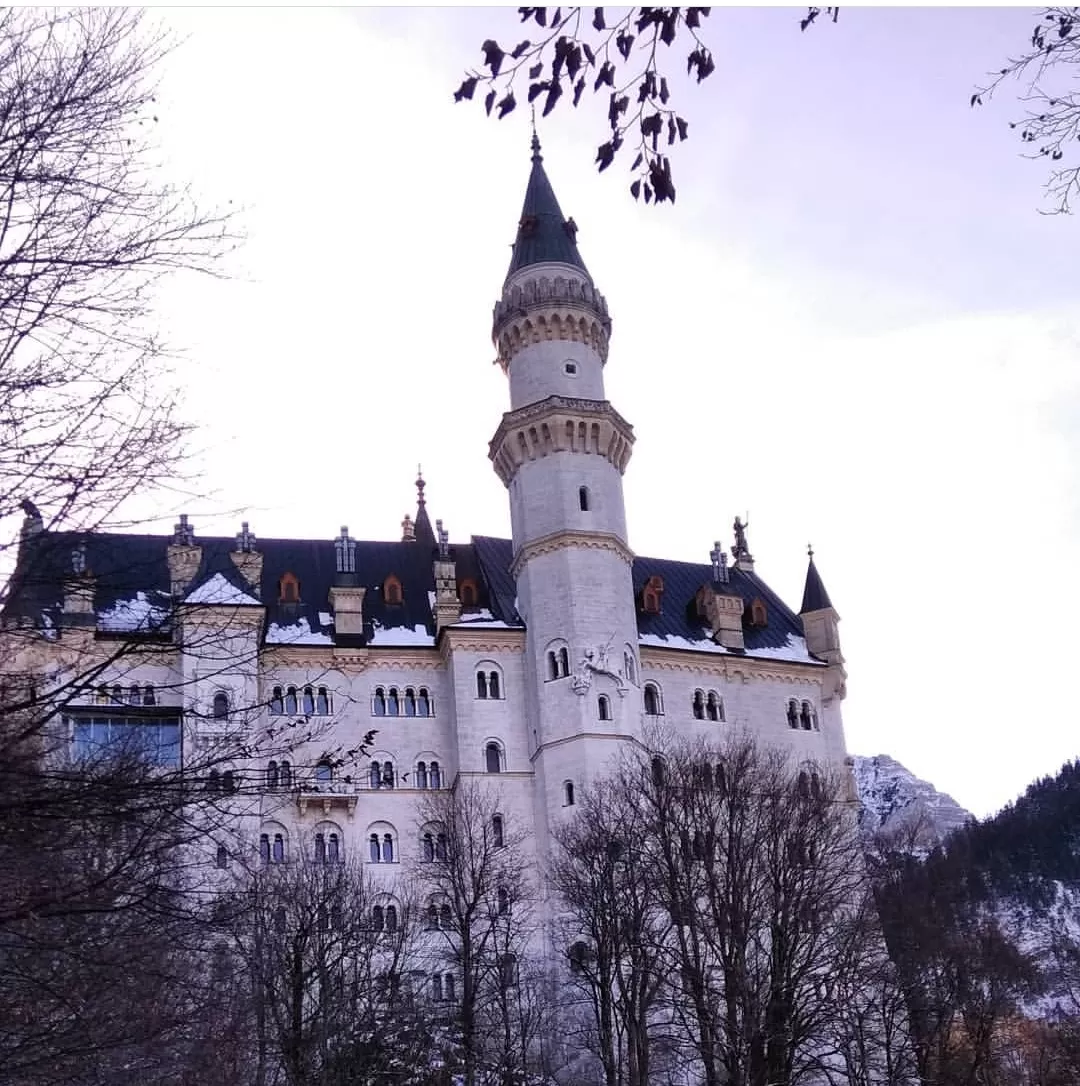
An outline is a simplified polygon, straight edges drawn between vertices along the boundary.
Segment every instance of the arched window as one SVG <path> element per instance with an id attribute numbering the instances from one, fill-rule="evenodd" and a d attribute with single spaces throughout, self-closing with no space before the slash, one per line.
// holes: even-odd
<path id="1" fill-rule="evenodd" d="M 558 657 L 555 651 L 549 651 L 547 655 L 548 667 L 548 676 L 549 680 L 554 680 L 560 677 Z"/>
<path id="2" fill-rule="evenodd" d="M 713 721 L 719 721 L 723 719 L 723 713 L 719 697 L 715 691 L 709 691 L 707 696 L 706 707 L 706 719 Z"/>
<path id="3" fill-rule="evenodd" d="M 569 663 L 568 650 L 565 646 L 559 649 L 559 662 L 560 676 L 563 677 L 569 675 Z"/>
<path id="4" fill-rule="evenodd" d="M 220 771 L 215 768 L 209 771 L 207 782 L 207 791 L 215 793 L 221 790 L 221 776 Z"/>
<path id="5" fill-rule="evenodd" d="M 821 779 L 818 773 L 812 772 L 810 779 L 810 794 L 813 799 L 820 800 L 823 794 Z"/>
<path id="6" fill-rule="evenodd" d="M 626 680 L 632 684 L 636 684 L 636 665 L 633 653 L 628 650 L 624 652 L 624 673 Z"/>
<path id="7" fill-rule="evenodd" d="M 128 697 L 128 701 L 129 705 L 136 706 L 140 705 L 142 700 L 140 688 L 136 685 L 132 685 L 129 690 Z"/>
<path id="8" fill-rule="evenodd" d="M 452 1002 L 456 1001 L 455 980 L 453 973 L 447 973 L 444 977 L 444 988 L 446 1001 Z"/>
<path id="9" fill-rule="evenodd" d="M 382 770 L 379 761 L 372 761 L 369 773 L 369 784 L 372 789 L 377 789 L 381 787 L 382 781 Z"/>
<path id="10" fill-rule="evenodd" d="M 404 706 L 404 715 L 407 717 L 414 717 L 417 715 L 416 710 L 416 700 L 414 688 L 409 687 L 405 689 Z"/>
<path id="11" fill-rule="evenodd" d="M 315 834 L 315 862 L 321 864 L 325 864 L 327 859 L 326 848 L 326 838 L 324 833 L 320 832 Z"/>
<path id="12" fill-rule="evenodd" d="M 270 715 L 277 716 L 282 714 L 284 710 L 284 705 L 283 690 L 281 686 L 274 686 L 269 708 Z"/>
<path id="13" fill-rule="evenodd" d="M 575 805 L 575 793 L 574 784 L 571 780 L 564 782 L 564 806 L 571 806 Z"/>
<path id="14" fill-rule="evenodd" d="M 485 768 L 487 773 L 501 773 L 502 763 L 501 749 L 498 743 L 493 741 L 488 743 L 485 748 Z"/>
<path id="15" fill-rule="evenodd" d="M 143 698 L 143 706 L 154 706 L 156 703 L 156 699 L 154 687 L 151 684 L 144 687 Z"/>
<path id="16" fill-rule="evenodd" d="M 430 765 L 429 774 L 429 781 L 431 789 L 439 789 L 442 787 L 440 766 L 438 762 L 432 761 Z"/>
<path id="17" fill-rule="evenodd" d="M 300 598 L 299 582 L 296 576 L 290 572 L 286 572 L 281 577 L 279 583 L 279 602 L 284 603 L 298 603 Z"/>
<path id="18" fill-rule="evenodd" d="M 662 597 L 664 590 L 664 582 L 660 576 L 655 575 L 648 578 L 642 592 L 642 610 L 647 614 L 660 614 L 662 609 Z"/>
<path id="19" fill-rule="evenodd" d="M 291 765 L 289 761 L 283 760 L 280 764 L 280 784 L 283 789 L 291 788 L 292 784 Z"/>
<path id="20" fill-rule="evenodd" d="M 464 579 L 459 586 L 459 597 L 463 608 L 473 608 L 477 606 L 478 598 L 477 587 L 474 581 L 470 579 Z"/>
<path id="21" fill-rule="evenodd" d="M 659 787 L 664 783 L 665 775 L 665 769 L 663 760 L 659 757 L 654 757 L 651 762 L 651 775 L 654 786 Z"/>
<path id="22" fill-rule="evenodd" d="M 723 764 L 717 764 L 715 768 L 715 788 L 722 798 L 726 797 L 727 793 L 727 777 Z"/>
<path id="23" fill-rule="evenodd" d="M 392 863 L 394 860 L 394 848 L 393 837 L 389 832 L 383 835 L 382 852 L 382 863 Z"/>
<path id="24" fill-rule="evenodd" d="M 386 929 L 388 933 L 395 933 L 398 925 L 397 920 L 397 913 L 396 906 L 392 904 L 385 907 Z"/>
<path id="25" fill-rule="evenodd" d="M 212 715 L 215 720 L 227 720 L 229 717 L 229 699 L 226 693 L 219 691 L 213 696 L 212 711 Z"/>
<path id="26" fill-rule="evenodd" d="M 428 781 L 427 764 L 422 761 L 417 763 L 415 772 L 416 778 L 416 787 L 419 789 L 428 789 Z"/>
<path id="27" fill-rule="evenodd" d="M 705 706 L 704 695 L 701 690 L 696 690 L 693 695 L 692 708 L 692 712 L 694 719 L 701 720 L 705 718 Z"/>
<path id="28" fill-rule="evenodd" d="M 318 689 L 315 711 L 318 715 L 328 715 L 330 711 L 330 706 L 328 692 L 326 687 L 320 686 Z"/>
<path id="29" fill-rule="evenodd" d="M 811 704 L 807 701 L 803 701 L 801 706 L 800 721 L 803 730 L 812 730 L 816 722 L 814 718 L 814 713 Z"/>
<path id="30" fill-rule="evenodd" d="M 433 862 L 435 858 L 435 841 L 434 834 L 430 831 L 424 833 L 421 838 L 422 860 L 425 862 Z"/>
<path id="31" fill-rule="evenodd" d="M 511 901 L 509 890 L 504 887 L 497 888 L 497 909 L 498 915 L 504 916 L 509 914 Z"/>
<path id="32" fill-rule="evenodd" d="M 279 769 L 277 761 L 271 760 L 268 764 L 266 772 L 266 783 L 268 789 L 277 789 L 279 782 Z"/>
<path id="33" fill-rule="evenodd" d="M 221 784 L 223 791 L 229 794 L 234 794 L 238 789 L 238 780 L 236 775 L 233 770 L 227 769 L 222 773 Z"/>
<path id="34" fill-rule="evenodd" d="M 403 597 L 401 581 L 393 573 L 386 578 L 383 585 L 384 599 L 385 604 L 395 606 L 401 604 Z"/>
<path id="35" fill-rule="evenodd" d="M 438 930 L 439 926 L 439 916 L 438 907 L 435 903 L 431 903 L 427 907 L 425 914 L 427 930 L 431 931 Z"/>
<path id="36" fill-rule="evenodd" d="M 302 701 L 302 710 L 303 714 L 308 715 L 314 714 L 315 708 L 315 698 L 313 689 L 310 685 L 303 688 Z"/>
<path id="37" fill-rule="evenodd" d="M 644 708 L 646 715 L 657 716 L 661 714 L 660 699 L 658 688 L 653 684 L 649 683 L 644 686 Z"/>
<path id="38" fill-rule="evenodd" d="M 375 691 L 373 702 L 373 715 L 382 717 L 386 715 L 386 700 L 384 688 L 378 686 Z"/>
<path id="39" fill-rule="evenodd" d="M 501 697 L 500 688 L 500 677 L 498 672 L 493 670 L 488 674 L 488 686 L 489 694 L 492 699 L 498 699 Z"/>
<path id="40" fill-rule="evenodd" d="M 441 1002 L 443 999 L 443 979 L 441 974 L 436 973 L 432 977 L 432 997 L 434 1001 Z"/>
<path id="41" fill-rule="evenodd" d="M 393 789 L 395 786 L 395 773 L 393 765 L 391 761 L 388 760 L 383 762 L 382 773 L 382 788 Z"/>
<path id="42" fill-rule="evenodd" d="M 439 910 L 439 924 L 443 930 L 452 930 L 454 926 L 453 921 L 452 911 L 449 904 L 444 903 Z"/>
<path id="43" fill-rule="evenodd" d="M 495 848 L 502 848 L 504 845 L 504 824 L 503 817 L 499 814 L 492 816 L 491 825 L 493 844 Z"/>
<path id="44" fill-rule="evenodd" d="M 756 628 L 764 628 L 767 624 L 767 611 L 766 606 L 760 598 L 755 598 L 750 605 L 750 625 Z"/>
<path id="45" fill-rule="evenodd" d="M 341 906 L 337 905 L 331 905 L 330 910 L 330 928 L 334 931 L 340 931 L 342 927 L 343 916 Z"/>
<path id="46" fill-rule="evenodd" d="M 509 953 L 499 957 L 498 961 L 500 981 L 504 988 L 510 988 L 516 986 L 518 982 L 518 965 L 516 955 Z"/>
<path id="47" fill-rule="evenodd" d="M 448 841 L 445 832 L 437 832 L 435 839 L 435 859 L 441 861 L 446 861 L 448 857 Z"/>
<path id="48" fill-rule="evenodd" d="M 286 715 L 296 715 L 298 710 L 297 693 L 295 686 L 289 686 L 286 691 L 285 702 L 285 711 Z"/>
<path id="49" fill-rule="evenodd" d="M 284 836 L 280 833 L 275 833 L 273 837 L 271 858 L 273 863 L 284 863 L 286 858 L 286 849 Z"/>
<path id="50" fill-rule="evenodd" d="M 216 855 L 216 866 L 220 869 L 226 869 L 228 866 L 228 851 L 225 845 L 222 844 L 217 846 Z"/>
<path id="51" fill-rule="evenodd" d="M 268 865 L 271 861 L 271 848 L 270 835 L 263 832 L 260 836 L 260 842 L 259 846 L 260 860 L 263 865 Z"/>
<path id="52" fill-rule="evenodd" d="M 339 835 L 334 832 L 330 832 L 327 838 L 327 863 L 336 864 L 342 862 L 343 856 Z"/>
<path id="53" fill-rule="evenodd" d="M 385 921 L 384 920 L 384 911 L 382 905 L 375 905 L 372 910 L 372 926 L 375 931 L 380 932 L 384 930 Z"/>
<path id="54" fill-rule="evenodd" d="M 487 699 L 489 695 L 488 690 L 487 677 L 485 672 L 481 671 L 477 671 L 476 675 L 477 693 L 477 698 L 482 699 Z"/>
<path id="55" fill-rule="evenodd" d="M 789 700 L 787 707 L 787 720 L 790 728 L 794 729 L 798 729 L 799 725 L 799 710 L 796 700 Z"/>
<path id="56" fill-rule="evenodd" d="M 800 771 L 797 780 L 797 787 L 798 795 L 802 798 L 808 798 L 810 793 L 809 775 L 804 771 Z"/>
<path id="57" fill-rule="evenodd" d="M 590 507 L 590 497 L 588 487 L 584 486 L 580 486 L 578 491 L 580 511 L 589 511 Z"/>
<path id="58" fill-rule="evenodd" d="M 611 711 L 609 698 L 605 695 L 599 695 L 598 700 L 598 711 L 599 719 L 603 721 L 607 721 L 611 720 Z"/>
<path id="59" fill-rule="evenodd" d="M 369 837 L 369 856 L 370 862 L 379 863 L 381 858 L 380 843 L 378 833 L 372 833 Z"/>
<path id="60" fill-rule="evenodd" d="M 399 694 L 397 688 L 391 687 L 388 692 L 387 709 L 387 715 L 393 717 L 399 716 L 400 709 Z"/>
<path id="61" fill-rule="evenodd" d="M 432 715 L 430 695 L 427 688 L 421 687 L 418 692 L 417 711 L 417 715 L 421 717 L 428 717 Z"/>
<path id="62" fill-rule="evenodd" d="M 569 965 L 571 973 L 578 974 L 583 972 L 587 961 L 588 953 L 588 949 L 587 944 L 583 941 L 579 940 L 572 944 L 568 951 L 568 955 Z"/>
<path id="63" fill-rule="evenodd" d="M 333 778 L 333 768 L 329 760 L 325 759 L 321 759 L 315 766 L 315 779 L 317 783 L 324 784 L 330 783 Z"/>

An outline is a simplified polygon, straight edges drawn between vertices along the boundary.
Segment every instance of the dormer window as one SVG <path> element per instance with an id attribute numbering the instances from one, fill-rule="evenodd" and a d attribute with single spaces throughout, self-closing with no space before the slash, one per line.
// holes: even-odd
<path id="1" fill-rule="evenodd" d="M 403 599 L 402 586 L 401 582 L 396 575 L 392 574 L 384 581 L 383 589 L 384 601 L 387 605 L 400 605 Z"/>
<path id="2" fill-rule="evenodd" d="M 287 572 L 280 577 L 279 586 L 279 603 L 298 603 L 300 599 L 299 582 L 298 578 L 291 572 Z"/>
<path id="3" fill-rule="evenodd" d="M 664 590 L 664 583 L 662 577 L 653 574 L 646 582 L 642 594 L 642 610 L 647 614 L 660 614 L 662 607 L 662 598 Z"/>
<path id="4" fill-rule="evenodd" d="M 532 237 L 536 232 L 538 225 L 538 220 L 537 216 L 529 214 L 530 215 L 523 215 L 519 222 L 519 232 L 521 236 L 525 238 Z"/>
<path id="5" fill-rule="evenodd" d="M 765 603 L 759 598 L 755 598 L 750 605 L 749 612 L 749 619 L 751 627 L 760 628 L 764 628 L 767 624 L 767 609 Z"/>
<path id="6" fill-rule="evenodd" d="M 459 598 L 463 608 L 475 608 L 478 604 L 478 591 L 475 581 L 467 579 L 460 582 L 459 589 Z"/>

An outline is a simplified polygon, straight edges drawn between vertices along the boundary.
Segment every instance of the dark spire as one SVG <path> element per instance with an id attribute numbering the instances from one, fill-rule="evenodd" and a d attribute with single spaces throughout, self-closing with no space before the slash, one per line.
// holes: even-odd
<path id="1" fill-rule="evenodd" d="M 808 554 L 809 560 L 802 603 L 800 610 L 800 614 L 832 608 L 832 604 L 813 559 L 813 552 L 812 547 L 808 546 Z"/>
<path id="2" fill-rule="evenodd" d="M 426 484 L 423 478 L 421 469 L 418 464 L 418 475 L 416 480 L 417 494 L 417 511 L 413 526 L 414 540 L 423 547 L 430 549 L 435 547 L 436 543 L 435 535 L 427 513 L 424 492 Z"/>
<path id="3" fill-rule="evenodd" d="M 532 165 L 511 260 L 507 275 L 531 265 L 548 262 L 559 262 L 578 268 L 588 275 L 576 243 L 577 227 L 573 220 L 564 217 L 544 168 L 539 139 L 534 129 L 532 139 Z"/>

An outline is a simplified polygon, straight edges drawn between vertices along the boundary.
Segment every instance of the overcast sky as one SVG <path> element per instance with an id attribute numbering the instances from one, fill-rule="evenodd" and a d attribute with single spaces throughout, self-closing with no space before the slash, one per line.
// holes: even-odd
<path id="1" fill-rule="evenodd" d="M 1039 214 L 1044 166 L 1023 160 L 1007 123 L 1016 108 L 1011 95 L 975 111 L 967 106 L 973 85 L 1030 37 L 1030 11 L 843 9 L 839 23 L 799 34 L 797 9 L 715 9 L 706 26 L 718 66 L 706 85 L 676 91 L 692 137 L 674 159 L 679 201 L 657 210 L 632 204 L 624 165 L 598 176 L 590 164 L 603 131 L 595 113 L 560 110 L 540 126 L 547 169 L 615 323 L 606 392 L 638 436 L 624 483 L 632 547 L 637 553 L 706 562 L 714 538 L 730 547 L 732 517 L 748 513 L 758 572 L 795 607 L 800 600 L 808 540 L 840 616 L 850 684 L 843 716 L 852 753 L 889 753 L 983 816 L 1077 753 L 1074 614 L 1080 613 L 1079 387 L 1078 222 Z M 247 236 L 227 282 L 176 283 L 161 300 L 165 330 L 186 351 L 179 370 L 199 433 L 206 492 L 183 503 L 201 533 L 236 531 L 242 509 L 257 535 L 333 538 L 343 522 L 357 538 L 396 538 L 422 461 L 430 507 L 456 538 L 510 532 L 506 494 L 486 459 L 487 443 L 509 401 L 490 339 L 491 310 L 505 273 L 529 166 L 526 110 L 496 124 L 477 103 L 454 105 L 451 93 L 489 35 L 509 46 L 522 36 L 513 10 L 245 10 L 158 11 L 186 41 L 168 62 L 160 102 L 160 141 L 169 169 L 212 202 L 234 201 Z"/>

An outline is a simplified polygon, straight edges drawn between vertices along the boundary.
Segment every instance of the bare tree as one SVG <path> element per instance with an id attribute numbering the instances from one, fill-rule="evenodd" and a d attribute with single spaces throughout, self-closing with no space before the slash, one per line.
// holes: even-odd
<path id="1" fill-rule="evenodd" d="M 574 1029 L 574 1017 L 585 1017 L 584 1040 L 600 1060 L 606 1086 L 643 1086 L 652 1081 L 654 1038 L 664 1025 L 658 1010 L 667 989 L 665 947 L 671 934 L 671 917 L 660 905 L 648 859 L 639 846 L 649 827 L 646 811 L 625 771 L 610 780 L 598 780 L 587 790 L 574 818 L 555 830 L 558 849 L 550 880 L 559 904 L 559 940 L 568 964 L 572 990 L 580 996 L 568 1010 L 567 1027 Z"/>
<path id="2" fill-rule="evenodd" d="M 416 882 L 425 917 L 433 996 L 453 1006 L 450 1016 L 460 1049 L 461 1072 L 468 1086 L 493 1073 L 503 1086 L 522 1081 L 542 1021 L 530 986 L 537 978 L 530 963 L 538 937 L 533 916 L 536 888 L 528 873 L 525 827 L 515 823 L 502 806 L 501 793 L 470 778 L 460 778 L 452 790 L 432 793 L 420 807 L 417 827 L 421 848 L 421 862 L 415 867 Z"/>

